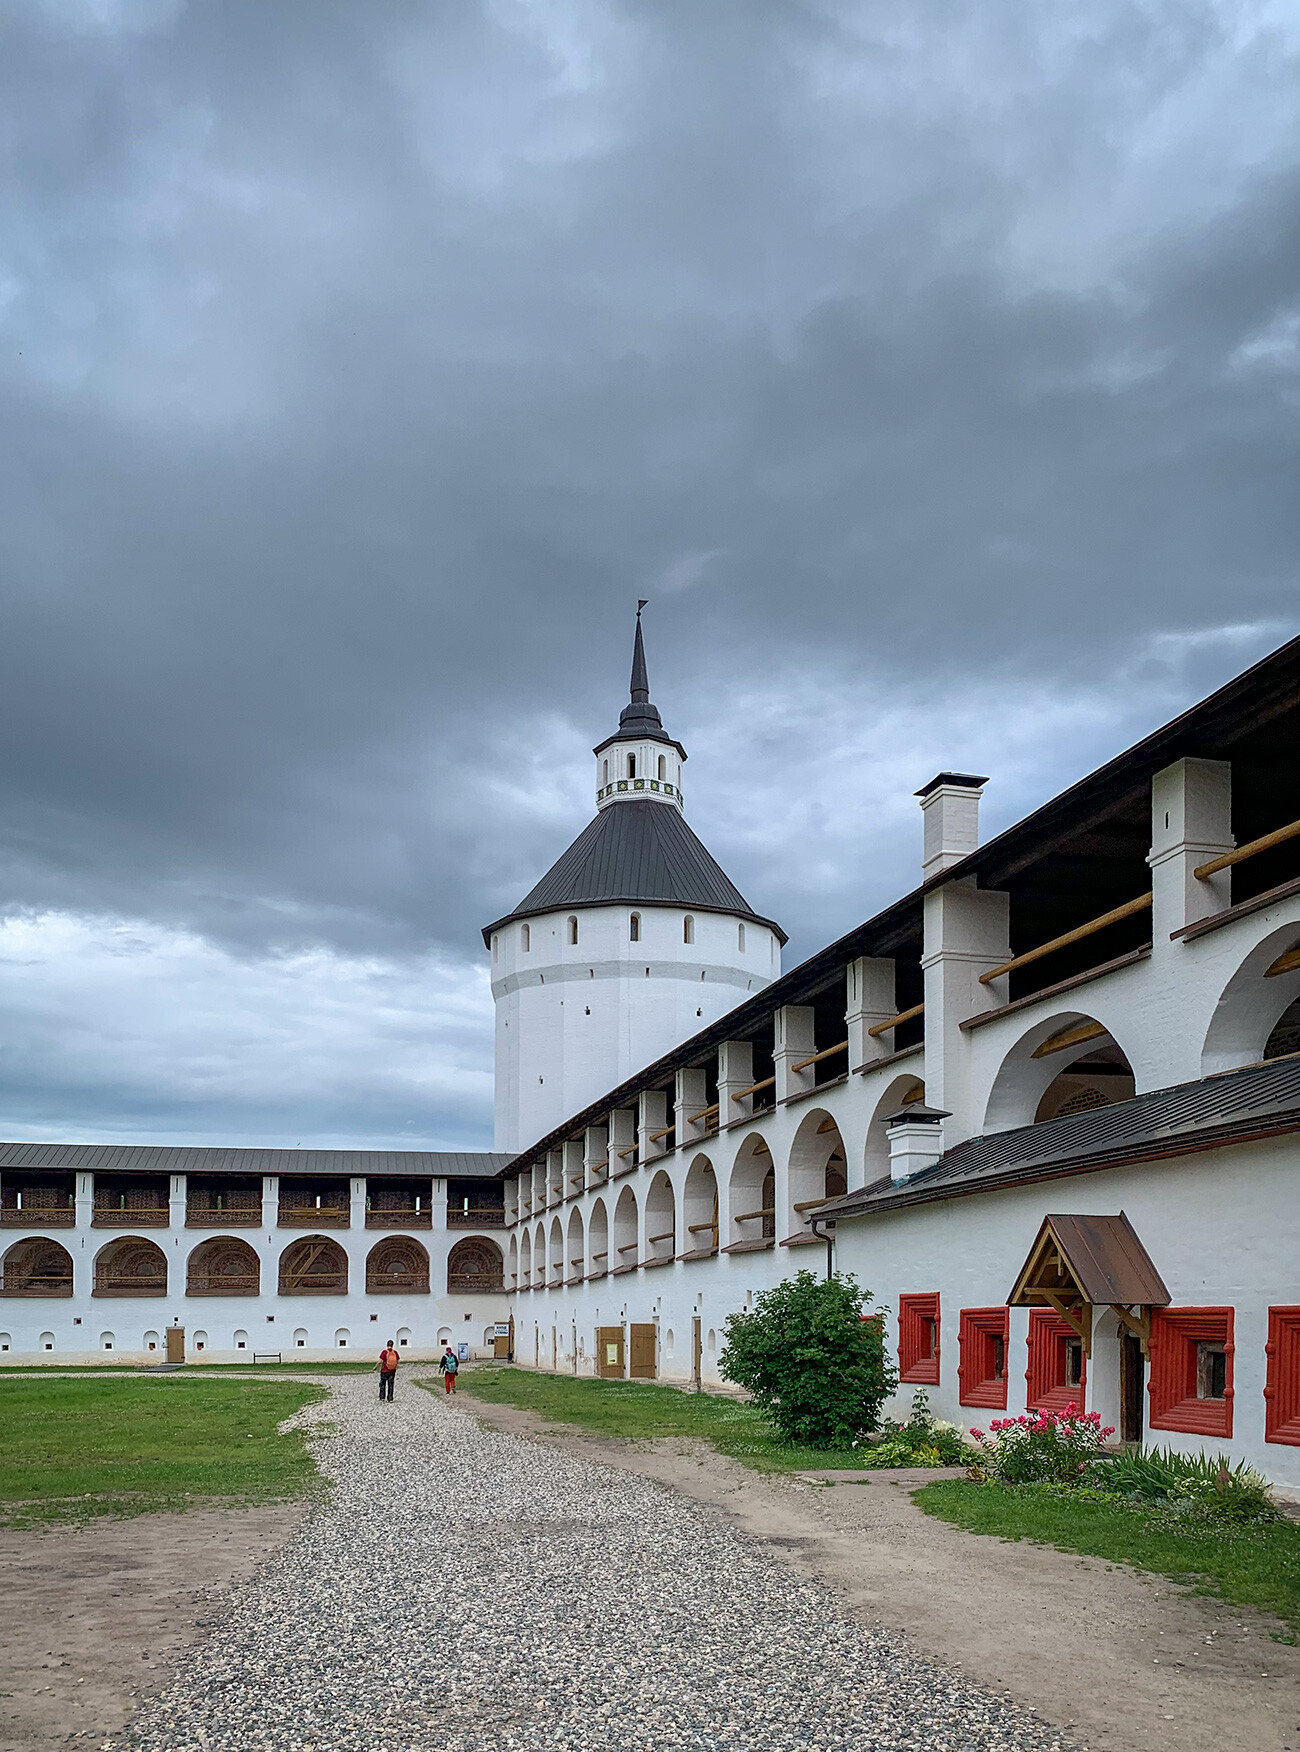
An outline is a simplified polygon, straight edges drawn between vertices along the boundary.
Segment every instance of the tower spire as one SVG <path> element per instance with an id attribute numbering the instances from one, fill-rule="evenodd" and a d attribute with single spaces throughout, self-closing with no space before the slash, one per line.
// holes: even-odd
<path id="1" fill-rule="evenodd" d="M 638 599 L 630 686 L 630 703 L 620 714 L 620 735 L 662 732 L 662 723 L 659 712 L 650 699 L 641 620 L 641 614 L 649 599 Z"/>

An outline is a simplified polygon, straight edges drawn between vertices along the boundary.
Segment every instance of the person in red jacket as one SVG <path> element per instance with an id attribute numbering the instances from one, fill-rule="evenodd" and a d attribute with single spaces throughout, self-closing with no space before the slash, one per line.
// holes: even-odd
<path id="1" fill-rule="evenodd" d="M 391 1404 L 393 1397 L 393 1391 L 400 1358 L 391 1338 L 385 1348 L 380 1354 L 377 1366 L 379 1374 L 379 1398 L 381 1402 L 387 1399 Z"/>

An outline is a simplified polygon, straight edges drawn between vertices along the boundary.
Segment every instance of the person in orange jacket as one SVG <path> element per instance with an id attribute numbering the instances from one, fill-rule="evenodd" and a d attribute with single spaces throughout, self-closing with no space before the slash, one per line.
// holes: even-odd
<path id="1" fill-rule="evenodd" d="M 385 1400 L 392 1403 L 394 1386 L 400 1359 L 399 1354 L 391 1338 L 379 1356 L 377 1367 L 379 1374 L 379 1398 L 381 1402 Z"/>

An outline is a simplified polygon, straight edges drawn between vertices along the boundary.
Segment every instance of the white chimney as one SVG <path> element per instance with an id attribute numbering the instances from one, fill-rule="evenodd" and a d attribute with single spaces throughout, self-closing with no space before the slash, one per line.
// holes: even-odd
<path id="1" fill-rule="evenodd" d="M 929 1108 L 919 1102 L 902 1109 L 887 1117 L 885 1121 L 890 1150 L 890 1178 L 895 1185 L 906 1182 L 937 1163 L 943 1152 L 943 1120 L 950 1116 L 947 1112 Z"/>
<path id="2" fill-rule="evenodd" d="M 960 863 L 978 847 L 978 803 L 988 778 L 966 774 L 942 772 L 915 794 L 920 800 L 924 820 L 923 863 L 923 882 Z"/>

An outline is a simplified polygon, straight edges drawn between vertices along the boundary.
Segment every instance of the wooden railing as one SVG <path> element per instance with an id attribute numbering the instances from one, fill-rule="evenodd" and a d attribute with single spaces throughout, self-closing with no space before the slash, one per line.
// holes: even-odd
<path id="1" fill-rule="evenodd" d="M 1147 893 L 1011 959 L 978 976 L 980 983 L 987 984 L 1102 930 L 1107 927 L 1151 908 L 1154 895 Z"/>
<path id="2" fill-rule="evenodd" d="M 185 1227 L 259 1227 L 262 1219 L 262 1208 L 260 1198 L 256 1205 L 234 1207 L 202 1204 L 193 1200 L 187 1201 Z"/>
<path id="3" fill-rule="evenodd" d="M 350 1226 L 350 1206 L 310 1207 L 287 1206 L 283 1203 L 279 1206 L 277 1226 L 289 1228 L 338 1228 Z"/>
<path id="4" fill-rule="evenodd" d="M 31 1204 L 7 1206 L 0 1210 L 0 1225 L 16 1227 L 75 1227 L 76 1217 L 75 1205 L 69 1204 L 44 1206 Z"/>
<path id="5" fill-rule="evenodd" d="M 93 1207 L 92 1227 L 167 1227 L 170 1220 L 170 1209 L 168 1205 L 129 1209 L 120 1206 L 96 1203 Z"/>
<path id="6" fill-rule="evenodd" d="M 504 1208 L 499 1206 L 492 1206 L 469 1211 L 448 1209 L 447 1223 L 448 1229 L 485 1228 L 502 1228 L 506 1226 Z"/>
<path id="7" fill-rule="evenodd" d="M 366 1210 L 365 1227 L 373 1230 L 426 1229 L 432 1228 L 432 1212 L 428 1209 L 420 1210 L 409 1209 L 405 1210 Z"/>

